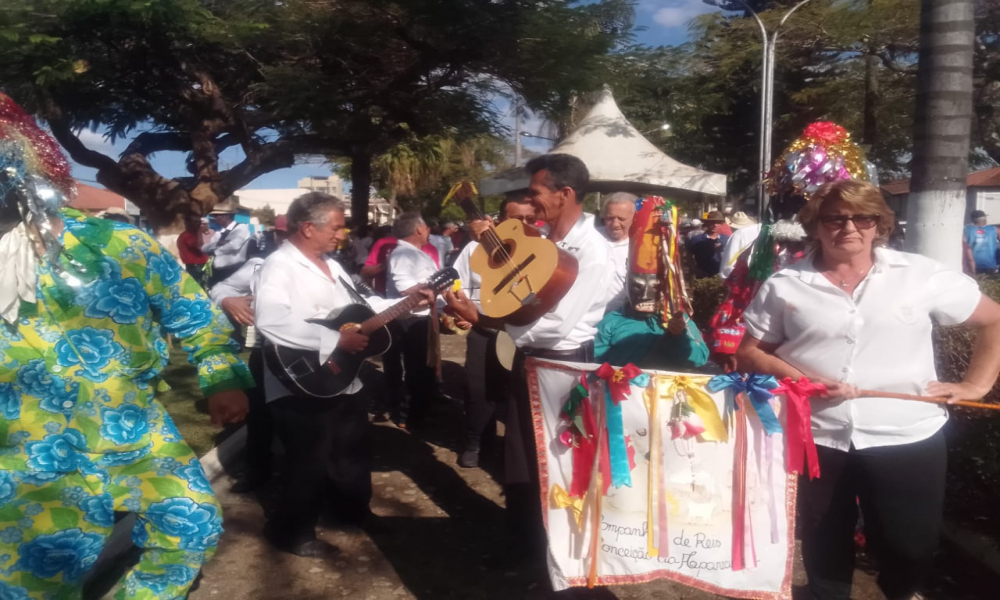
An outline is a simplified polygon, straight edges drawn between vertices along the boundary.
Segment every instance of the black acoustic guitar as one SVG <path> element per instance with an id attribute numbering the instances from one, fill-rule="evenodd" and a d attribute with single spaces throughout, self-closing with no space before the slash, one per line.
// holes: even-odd
<path id="1" fill-rule="evenodd" d="M 328 399 L 339 395 L 352 384 L 365 360 L 383 354 L 390 348 L 392 341 L 390 333 L 386 326 L 390 322 L 407 314 L 422 301 L 423 296 L 410 296 L 378 314 L 365 304 L 350 304 L 333 312 L 326 319 L 309 319 L 308 322 L 319 324 L 338 331 L 353 328 L 370 337 L 366 349 L 353 354 L 337 349 L 324 362 L 320 362 L 317 351 L 288 348 L 265 341 L 264 352 L 267 365 L 278 379 L 292 392 L 317 399 Z M 446 268 L 435 273 L 427 283 L 438 295 L 450 288 L 459 277 L 454 268 Z"/>

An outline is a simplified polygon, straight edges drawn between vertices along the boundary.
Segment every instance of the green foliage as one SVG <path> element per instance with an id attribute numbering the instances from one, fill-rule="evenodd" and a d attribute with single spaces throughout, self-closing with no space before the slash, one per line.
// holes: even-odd
<path id="1" fill-rule="evenodd" d="M 690 283 L 688 290 L 692 302 L 693 314 L 692 319 L 700 329 L 706 330 L 709 322 L 718 307 L 724 299 L 727 291 L 721 278 L 716 277 L 697 279 Z"/>
<path id="2" fill-rule="evenodd" d="M 274 226 L 276 215 L 275 211 L 269 204 L 265 204 L 262 208 L 256 209 L 252 209 L 250 213 L 252 217 L 256 217 L 262 225 Z"/>

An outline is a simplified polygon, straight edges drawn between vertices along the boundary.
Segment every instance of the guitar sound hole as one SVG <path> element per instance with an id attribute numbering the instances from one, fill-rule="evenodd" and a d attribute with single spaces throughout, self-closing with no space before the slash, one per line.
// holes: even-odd
<path id="1" fill-rule="evenodd" d="M 508 264 L 515 253 L 517 245 L 515 240 L 503 240 L 503 245 L 497 248 L 490 254 L 489 263 L 490 268 L 494 269 L 502 267 Z"/>

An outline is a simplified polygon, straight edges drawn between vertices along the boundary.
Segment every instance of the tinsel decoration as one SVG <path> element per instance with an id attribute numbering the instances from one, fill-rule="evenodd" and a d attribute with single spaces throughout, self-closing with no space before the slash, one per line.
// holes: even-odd
<path id="1" fill-rule="evenodd" d="M 864 151 L 850 139 L 850 134 L 842 127 L 831 122 L 817 122 L 808 126 L 800 137 L 793 142 L 776 161 L 766 180 L 769 193 L 777 195 L 782 194 L 800 195 L 807 198 L 825 184 L 844 179 L 856 179 L 871 182 L 875 167 L 867 162 Z"/>
<path id="2" fill-rule="evenodd" d="M 0 92 L 0 203 L 16 202 L 22 219 L 40 238 L 50 268 L 61 277 L 62 282 L 70 286 L 79 286 L 81 282 L 78 276 L 88 274 L 88 267 L 68 255 L 65 261 L 75 274 L 68 273 L 60 261 L 63 250 L 59 237 L 52 229 L 49 218 L 76 196 L 76 188 L 69 164 L 55 140 L 41 129 L 29 115 L 9 97 Z"/>

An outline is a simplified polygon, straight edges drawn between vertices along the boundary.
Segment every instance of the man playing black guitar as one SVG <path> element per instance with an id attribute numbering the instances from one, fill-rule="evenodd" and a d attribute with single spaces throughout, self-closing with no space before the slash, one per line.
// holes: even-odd
<path id="1" fill-rule="evenodd" d="M 359 394 L 361 383 L 357 379 L 339 395 L 325 400 L 294 393 L 278 380 L 269 362 L 265 375 L 265 392 L 277 434 L 286 450 L 282 487 L 276 509 L 266 525 L 265 534 L 277 548 L 301 556 L 318 557 L 332 555 L 337 549 L 315 537 L 315 524 L 326 505 L 343 522 L 360 525 L 370 513 L 371 483 L 370 460 L 367 439 L 369 427 L 366 404 Z M 327 317 L 331 312 L 357 302 L 359 297 L 343 268 L 328 256 L 346 237 L 344 204 L 340 199 L 317 192 L 302 195 L 292 203 L 287 212 L 288 241 L 265 261 L 256 286 L 255 313 L 257 330 L 272 344 L 317 352 L 322 365 L 335 349 L 352 353 L 364 351 L 369 338 L 351 327 L 335 330 L 306 320 Z M 425 295 L 421 308 L 434 299 L 434 293 L 418 285 L 405 293 Z M 377 311 L 396 303 L 375 297 L 365 298 Z"/>
<path id="2" fill-rule="evenodd" d="M 527 196 L 535 210 L 535 216 L 546 223 L 546 237 L 578 260 L 578 272 L 575 282 L 558 304 L 539 319 L 526 325 L 515 326 L 479 313 L 475 304 L 462 294 L 446 293 L 444 297 L 460 319 L 481 327 L 507 330 L 518 349 L 511 374 L 511 394 L 505 426 L 505 491 L 508 521 L 513 540 L 504 559 L 521 560 L 539 558 L 545 547 L 539 500 L 539 482 L 525 366 L 526 356 L 566 361 L 592 362 L 596 327 L 603 316 L 607 303 L 618 292 L 614 287 L 614 268 L 610 261 L 611 250 L 607 242 L 595 228 L 593 215 L 584 213 L 582 204 L 589 179 L 588 170 L 581 160 L 570 155 L 550 154 L 533 159 L 525 166 L 532 176 Z M 469 224 L 477 234 L 492 226 L 489 221 L 474 221 Z"/>

